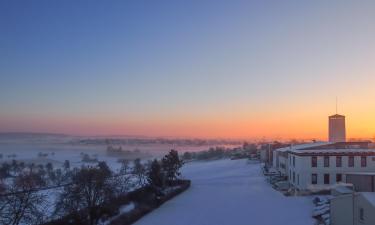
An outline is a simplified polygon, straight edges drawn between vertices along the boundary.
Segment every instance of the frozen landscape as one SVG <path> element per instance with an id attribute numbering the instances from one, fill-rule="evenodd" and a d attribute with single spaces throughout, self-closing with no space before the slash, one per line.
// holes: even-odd
<path id="1" fill-rule="evenodd" d="M 136 224 L 142 225 L 212 225 L 229 224 L 238 225 L 256 221 L 256 225 L 279 225 L 283 224 L 294 225 L 305 225 L 314 224 L 314 219 L 310 217 L 313 210 L 312 197 L 286 197 L 274 189 L 266 182 L 261 170 L 259 163 L 251 163 L 248 159 L 234 160 L 225 159 L 213 161 L 196 161 L 185 164 L 182 170 L 182 178 L 192 180 L 192 185 L 187 191 L 165 203 L 159 208 L 142 218 Z M 51 162 L 57 168 L 61 167 L 65 160 L 70 160 L 72 167 L 79 167 L 85 164 L 82 160 L 82 154 L 86 154 L 99 160 L 106 161 L 111 169 L 116 171 L 120 168 L 119 158 L 108 154 L 105 149 L 105 145 L 95 144 L 73 144 L 65 142 L 56 143 L 47 141 L 47 143 L 22 144 L 6 143 L 0 144 L 0 152 L 2 156 L 0 163 L 13 160 L 13 159 L 35 164 Z M 143 152 L 149 153 L 148 157 L 143 157 L 144 161 L 157 156 L 174 146 L 153 144 L 144 146 L 138 145 L 124 146 L 125 149 L 139 149 Z M 45 192 L 49 197 L 48 201 L 52 209 L 59 190 L 52 189 Z M 190 146 L 179 146 L 179 150 L 198 150 Z M 203 149 L 210 146 L 199 146 Z"/>
<path id="2" fill-rule="evenodd" d="M 246 225 L 250 224 L 263 225 L 310 225 L 314 224 L 314 220 L 311 216 L 313 206 L 311 197 L 287 197 L 276 191 L 266 182 L 264 177 L 261 173 L 260 164 L 249 164 L 247 160 L 219 160 L 208 162 L 196 162 L 187 164 L 182 168 L 182 173 L 185 178 L 192 180 L 192 186 L 186 191 L 180 195 L 164 204 L 159 208 L 144 217 L 135 224 L 140 225 L 220 225 L 224 224 L 237 225 Z"/>

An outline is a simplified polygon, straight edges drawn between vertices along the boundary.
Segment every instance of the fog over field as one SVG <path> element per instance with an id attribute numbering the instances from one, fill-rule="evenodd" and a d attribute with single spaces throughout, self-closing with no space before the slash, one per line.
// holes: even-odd
<path id="1" fill-rule="evenodd" d="M 28 164 L 34 163 L 34 165 L 51 163 L 56 167 L 62 166 L 64 160 L 69 160 L 73 167 L 79 167 L 83 165 L 93 164 L 99 161 L 106 161 L 112 169 L 118 169 L 119 165 L 118 160 L 123 159 L 133 160 L 137 158 L 144 160 L 148 160 L 154 158 L 158 158 L 166 154 L 169 150 L 174 149 L 180 152 L 206 150 L 214 146 L 232 147 L 240 145 L 239 141 L 237 145 L 233 142 L 210 140 L 168 139 L 130 137 L 77 137 L 64 135 L 46 134 L 12 133 L 0 134 L 0 163 L 13 160 L 22 161 Z M 108 146 L 114 146 L 114 148 L 121 148 L 121 153 L 110 153 L 107 149 Z M 82 160 L 85 156 L 89 160 Z"/>

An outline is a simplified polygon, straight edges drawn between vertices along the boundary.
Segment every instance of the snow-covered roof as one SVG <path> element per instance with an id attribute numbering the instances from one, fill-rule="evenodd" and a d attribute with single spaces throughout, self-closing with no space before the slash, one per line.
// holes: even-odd
<path id="1" fill-rule="evenodd" d="M 375 153 L 375 149 L 359 149 L 355 148 L 353 149 L 320 149 L 308 150 L 298 149 L 294 150 L 290 150 L 290 152 L 295 153 L 303 153 L 307 154 L 312 153 L 327 153 L 331 154 L 354 153 Z"/>
<path id="2" fill-rule="evenodd" d="M 361 192 L 362 196 L 371 204 L 375 207 L 375 193 L 373 192 Z"/>
<path id="3" fill-rule="evenodd" d="M 325 145 L 329 144 L 333 144 L 330 142 L 314 142 L 310 143 L 307 143 L 303 144 L 293 145 L 286 147 L 284 147 L 276 150 L 279 151 L 283 152 L 287 151 L 302 150 L 302 149 L 316 147 Z"/>
<path id="4" fill-rule="evenodd" d="M 310 143 L 296 145 L 293 145 L 282 148 L 276 150 L 279 152 L 285 152 L 297 154 L 302 155 L 313 155 L 317 154 L 330 155 L 334 154 L 343 155 L 350 155 L 354 154 L 356 155 L 360 154 L 369 155 L 375 155 L 375 149 L 369 149 L 368 146 L 369 142 L 315 142 Z"/>
<path id="5" fill-rule="evenodd" d="M 334 187 L 334 190 L 338 193 L 342 194 L 346 194 L 353 193 L 353 190 L 348 187 L 352 187 L 352 184 L 351 186 L 345 185 L 336 185 L 338 186 Z"/>

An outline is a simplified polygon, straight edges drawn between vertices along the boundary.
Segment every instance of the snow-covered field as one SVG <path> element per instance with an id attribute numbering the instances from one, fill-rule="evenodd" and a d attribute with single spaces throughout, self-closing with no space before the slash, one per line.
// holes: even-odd
<path id="1" fill-rule="evenodd" d="M 139 225 L 247 225 L 251 224 L 258 225 L 313 225 L 314 221 L 311 216 L 313 206 L 311 197 L 286 197 L 273 189 L 265 180 L 261 173 L 259 164 L 248 164 L 246 160 L 218 160 L 220 161 L 202 162 L 196 162 L 185 165 L 182 172 L 184 177 L 192 180 L 192 186 L 186 191 L 180 195 L 164 204 L 159 208 L 144 217 L 135 224 Z"/>
<path id="2" fill-rule="evenodd" d="M 82 158 L 81 153 L 87 154 L 91 157 L 97 158 L 100 161 L 106 161 L 112 169 L 118 169 L 120 165 L 117 161 L 119 158 L 107 156 L 105 146 L 76 146 L 66 145 L 60 144 L 50 145 L 44 144 L 46 145 L 0 145 L 0 153 L 3 157 L 0 162 L 9 161 L 14 159 L 18 161 L 24 161 L 25 163 L 44 164 L 51 161 L 55 168 L 61 167 L 65 160 L 69 160 L 72 167 L 79 167 L 84 164 L 81 160 Z M 38 153 L 48 154 L 48 156 L 42 158 L 38 157 Z M 10 158 L 7 156 L 14 154 L 17 156 L 14 158 Z"/>
<path id="3" fill-rule="evenodd" d="M 206 150 L 213 146 L 204 145 L 200 146 L 175 146 L 167 144 L 130 145 L 121 145 L 122 149 L 130 151 L 138 150 L 142 153 L 129 156 L 120 157 L 108 155 L 106 151 L 107 146 L 103 145 L 83 145 L 64 143 L 49 143 L 47 139 L 42 143 L 38 143 L 34 144 L 30 143 L 19 144 L 15 143 L 2 143 L 0 140 L 0 164 L 14 160 L 25 162 L 27 164 L 33 163 L 36 165 L 51 162 L 55 168 L 61 167 L 65 160 L 69 160 L 72 167 L 79 167 L 82 165 L 86 164 L 90 165 L 90 163 L 82 163 L 82 153 L 89 155 L 91 158 L 95 158 L 99 161 L 106 161 L 109 166 L 114 170 L 118 170 L 121 164 L 117 162 L 119 158 L 126 158 L 133 161 L 136 158 L 140 158 L 143 160 L 147 160 L 161 157 L 168 153 L 171 149 L 175 149 L 181 152 L 188 151 L 197 151 Z M 47 154 L 47 157 L 38 157 L 39 153 Z"/>

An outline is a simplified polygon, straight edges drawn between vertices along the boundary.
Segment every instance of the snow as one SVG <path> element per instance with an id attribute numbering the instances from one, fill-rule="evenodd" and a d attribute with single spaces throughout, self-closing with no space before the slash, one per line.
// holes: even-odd
<path id="1" fill-rule="evenodd" d="M 113 221 L 121 216 L 122 214 L 130 212 L 135 208 L 135 206 L 133 202 L 130 203 L 126 205 L 123 205 L 119 210 L 119 214 L 107 220 L 103 221 L 99 221 L 99 225 L 107 225 L 111 223 Z"/>
<path id="2" fill-rule="evenodd" d="M 353 193 L 353 185 L 351 184 L 346 184 L 346 182 L 344 186 L 344 182 L 343 184 L 336 185 L 331 191 L 332 195 L 336 195 L 349 194 Z"/>
<path id="3" fill-rule="evenodd" d="M 184 177 L 192 180 L 192 185 L 187 191 L 165 203 L 159 208 L 142 218 L 135 224 L 140 225 L 192 225 L 219 225 L 223 224 L 240 225 L 256 224 L 257 225 L 310 225 L 314 224 L 314 220 L 311 216 L 313 205 L 311 197 L 287 197 L 276 191 L 265 181 L 265 177 L 261 173 L 260 164 L 248 164 L 246 160 L 219 160 L 208 162 L 195 162 L 185 165 L 182 171 Z"/>
<path id="4" fill-rule="evenodd" d="M 277 149 L 277 151 L 283 152 L 286 151 L 292 151 L 297 150 L 295 151 L 306 149 L 306 148 L 317 147 L 325 145 L 332 144 L 332 142 L 311 142 L 313 143 L 308 143 L 293 145 L 290 146 Z"/>
<path id="5" fill-rule="evenodd" d="M 119 209 L 120 214 L 125 213 L 127 213 L 131 211 L 135 208 L 135 206 L 133 202 L 132 202 L 128 204 L 123 206 Z"/>

